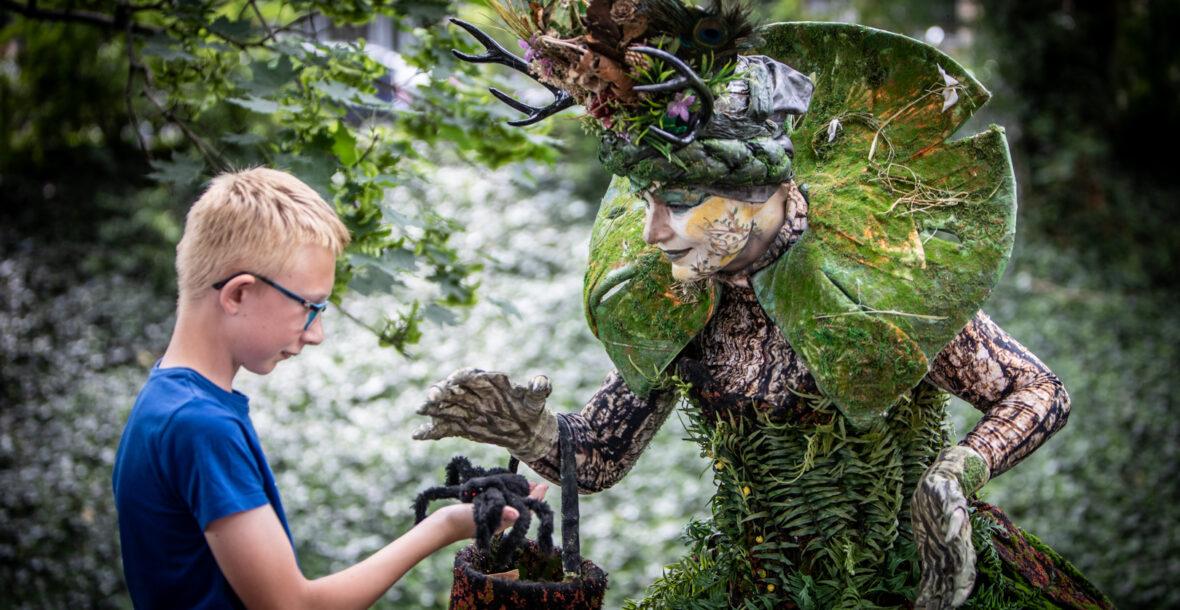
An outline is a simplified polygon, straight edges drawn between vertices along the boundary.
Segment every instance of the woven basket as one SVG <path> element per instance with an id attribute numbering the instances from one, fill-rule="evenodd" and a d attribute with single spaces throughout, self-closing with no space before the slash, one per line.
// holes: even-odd
<path id="1" fill-rule="evenodd" d="M 495 574 L 489 555 L 473 544 L 463 549 L 456 556 L 450 606 L 451 610 L 502 610 L 517 609 L 540 610 L 546 609 L 595 610 L 602 607 L 607 584 L 607 574 L 591 561 L 582 559 L 580 555 L 578 498 L 576 476 L 576 463 L 569 424 L 559 415 L 559 433 L 562 492 L 562 550 L 555 549 L 546 557 L 535 541 L 526 541 L 515 557 L 516 568 L 513 575 Z M 516 459 L 509 464 L 515 472 Z"/>

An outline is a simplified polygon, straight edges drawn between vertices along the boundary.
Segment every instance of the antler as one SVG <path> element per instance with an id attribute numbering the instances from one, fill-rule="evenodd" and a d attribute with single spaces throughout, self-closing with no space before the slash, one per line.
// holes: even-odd
<path id="1" fill-rule="evenodd" d="M 701 110 L 691 116 L 688 122 L 689 132 L 683 136 L 676 136 L 656 126 L 651 126 L 648 131 L 661 139 L 678 146 L 685 146 L 693 142 L 700 128 L 708 124 L 712 117 L 714 108 L 714 98 L 710 89 L 700 78 L 693 69 L 671 53 L 655 48 L 643 46 L 634 46 L 630 50 L 661 59 L 671 65 L 680 74 L 665 82 L 633 87 L 633 91 L 652 93 L 683 90 L 690 87 L 701 102 Z"/>
<path id="2" fill-rule="evenodd" d="M 507 50 L 492 38 L 472 24 L 456 18 L 450 18 L 450 21 L 466 30 L 488 50 L 482 55 L 472 55 L 452 49 L 453 55 L 461 60 L 473 63 L 498 63 L 523 73 L 544 86 L 554 95 L 554 101 L 546 107 L 538 108 L 521 102 L 493 87 L 488 89 L 493 96 L 515 109 L 529 116 L 524 119 L 507 122 L 513 126 L 525 126 L 534 124 L 560 111 L 575 105 L 575 101 L 569 93 L 542 81 L 530 70 L 527 62 Z"/>

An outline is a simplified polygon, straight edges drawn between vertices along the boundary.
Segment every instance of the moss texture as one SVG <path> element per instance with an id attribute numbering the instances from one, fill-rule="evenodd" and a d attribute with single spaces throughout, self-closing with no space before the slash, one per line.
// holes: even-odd
<path id="1" fill-rule="evenodd" d="M 933 48 L 903 36 L 855 25 L 796 23 L 767 26 L 762 51 L 813 77 L 817 87 L 811 108 L 795 128 L 797 181 L 810 189 L 809 229 L 787 255 L 754 278 L 759 299 L 812 371 L 823 393 L 836 402 L 857 428 L 866 425 L 923 378 L 931 360 L 975 314 L 1000 277 L 1012 250 L 1015 226 L 1016 188 L 1006 140 L 998 127 L 956 142 L 945 141 L 988 97 L 988 93 L 954 61 Z M 953 93 L 959 100 L 944 111 L 944 96 Z M 959 83 L 948 86 L 939 68 Z"/>
<path id="2" fill-rule="evenodd" d="M 616 177 L 604 197 L 597 216 L 590 242 L 590 260 L 584 283 L 584 305 L 588 323 L 631 390 L 640 395 L 649 393 L 656 380 L 679 353 L 704 326 L 713 313 L 717 298 L 717 287 L 711 284 L 692 290 L 678 289 L 671 275 L 670 266 L 659 250 L 643 242 L 644 202 L 634 195 L 628 179 Z"/>
<path id="3" fill-rule="evenodd" d="M 647 146 L 638 146 L 616 139 L 604 141 L 599 157 L 605 168 L 613 174 L 626 176 L 638 184 L 647 185 L 654 181 L 678 185 L 706 184 L 736 186 L 772 184 L 791 179 L 792 158 L 779 140 L 769 137 L 758 137 L 745 140 L 723 139 L 707 139 L 697 140 L 687 146 L 677 150 L 672 158 L 655 153 Z"/>

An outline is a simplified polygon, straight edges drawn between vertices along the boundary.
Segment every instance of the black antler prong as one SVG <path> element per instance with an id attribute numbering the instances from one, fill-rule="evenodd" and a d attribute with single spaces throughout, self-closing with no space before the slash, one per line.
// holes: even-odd
<path id="1" fill-rule="evenodd" d="M 690 66 L 672 54 L 657 48 L 642 46 L 634 46 L 630 50 L 663 60 L 672 66 L 680 75 L 663 83 L 635 86 L 633 90 L 639 92 L 654 93 L 681 90 L 691 87 L 701 104 L 701 109 L 691 117 L 688 123 L 689 131 L 683 136 L 676 136 L 656 126 L 649 127 L 649 132 L 663 140 L 678 146 L 685 146 L 693 142 L 700 128 L 707 124 L 712 118 L 714 106 L 714 99 L 711 91 Z"/>
<path id="2" fill-rule="evenodd" d="M 633 87 L 633 91 L 649 93 L 657 93 L 671 91 L 677 91 L 683 89 L 689 84 L 689 80 L 682 76 L 678 76 L 666 82 L 647 85 L 642 85 Z"/>
<path id="3" fill-rule="evenodd" d="M 544 86 L 554 95 L 554 101 L 546 107 L 539 108 L 523 103 L 494 88 L 489 91 L 498 99 L 515 109 L 528 115 L 525 119 L 507 122 L 513 126 L 527 126 L 538 122 L 560 111 L 575 105 L 575 101 L 567 92 L 542 81 L 531 71 L 527 62 L 510 52 L 484 32 L 472 24 L 457 18 L 450 18 L 451 22 L 463 28 L 485 47 L 486 52 L 479 55 L 468 54 L 452 49 L 452 54 L 459 59 L 472 63 L 498 63 L 523 73 Z"/>
<path id="4" fill-rule="evenodd" d="M 507 105 L 520 112 L 531 115 L 538 112 L 540 109 L 515 99 L 497 88 L 492 87 L 488 89 L 492 95 Z"/>
<path id="5" fill-rule="evenodd" d="M 543 108 L 538 108 L 524 103 L 493 87 L 488 89 L 495 97 L 511 107 L 530 116 L 523 119 L 508 121 L 508 125 L 519 127 L 534 124 L 560 111 L 573 105 L 573 100 L 563 92 L 557 96 L 557 101 Z M 561 103 L 563 95 L 569 103 Z"/>
<path id="6" fill-rule="evenodd" d="M 529 71 L 527 63 L 522 59 L 510 52 L 487 34 L 469 22 L 456 18 L 450 18 L 451 22 L 463 28 L 485 47 L 486 53 L 479 55 L 472 55 L 452 49 L 452 53 L 459 59 L 472 63 L 498 63 L 526 73 Z"/>

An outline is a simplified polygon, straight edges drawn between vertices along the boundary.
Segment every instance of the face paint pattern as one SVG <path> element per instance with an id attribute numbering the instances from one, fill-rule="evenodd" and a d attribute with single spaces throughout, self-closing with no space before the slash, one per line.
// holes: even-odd
<path id="1" fill-rule="evenodd" d="M 673 277 L 680 281 L 691 281 L 706 278 L 722 270 L 740 254 L 761 226 L 769 224 L 760 218 L 769 206 L 736 200 L 685 189 L 666 189 L 646 196 L 648 202 L 645 237 L 664 252 L 672 266 Z"/>

